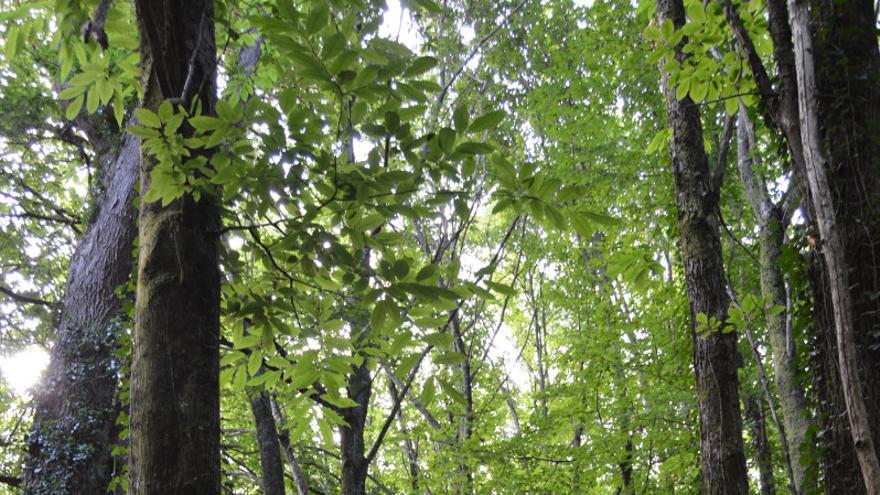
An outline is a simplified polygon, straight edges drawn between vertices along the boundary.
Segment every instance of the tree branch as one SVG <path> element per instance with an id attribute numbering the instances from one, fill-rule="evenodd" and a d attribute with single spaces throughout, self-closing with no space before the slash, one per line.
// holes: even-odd
<path id="1" fill-rule="evenodd" d="M 41 299 L 37 297 L 18 293 L 4 286 L 0 286 L 0 293 L 6 294 L 9 297 L 17 302 L 29 304 L 42 305 L 52 307 L 56 306 L 54 302 Z"/>

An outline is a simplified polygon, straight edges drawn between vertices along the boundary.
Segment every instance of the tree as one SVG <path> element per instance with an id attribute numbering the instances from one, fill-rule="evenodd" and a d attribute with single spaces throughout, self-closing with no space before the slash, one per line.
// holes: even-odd
<path id="1" fill-rule="evenodd" d="M 169 201 L 151 194 L 170 167 L 186 167 L 189 162 L 176 162 L 160 148 L 165 142 L 156 129 L 161 127 L 168 140 L 180 139 L 193 131 L 181 126 L 185 116 L 179 108 L 196 108 L 201 116 L 214 114 L 216 62 L 213 1 L 172 3 L 143 0 L 136 3 L 144 87 L 143 106 L 137 114 L 147 139 L 141 169 L 141 200 L 138 223 L 139 254 L 134 333 L 132 339 L 131 424 L 129 460 L 130 486 L 133 494 L 183 493 L 218 494 L 220 490 L 219 351 L 219 324 L 220 280 L 217 249 L 219 214 L 213 190 L 176 191 L 177 197 Z M 211 154 L 196 151 L 193 159 L 205 163 Z M 159 140 L 152 148 L 149 139 Z"/>
<path id="2" fill-rule="evenodd" d="M 360 1 L 139 2 L 3 0 L 0 11 L 0 339 L 0 494 L 11 494 L 25 482 L 47 491 L 348 494 L 383 493 L 774 493 L 865 493 L 843 392 L 860 386 L 869 422 L 875 409 L 873 372 L 873 206 L 876 200 L 872 170 L 876 34 L 864 1 L 850 5 L 814 1 L 809 14 L 815 50 L 795 52 L 786 1 L 742 2 L 576 0 Z M 825 169 L 845 270 L 851 307 L 855 354 L 839 345 L 835 327 L 826 235 L 818 230 L 807 171 Z M 26 464 L 27 395 L 14 389 L 8 354 L 54 344 L 50 392 L 37 397 L 34 432 L 63 429 L 72 435 L 38 436 Z M 102 216 L 135 209 L 106 195 L 129 196 L 140 211 L 138 280 L 128 283 L 130 244 L 136 223 Z M 818 68 L 814 104 L 798 106 L 797 57 L 812 53 Z M 801 119 L 812 111 L 826 163 L 810 170 Z M 114 338 L 94 349 L 91 327 L 67 323 L 116 313 Z M 112 178 L 121 151 L 134 157 L 127 180 L 142 179 L 138 191 Z M 841 356 L 857 356 L 856 375 L 839 366 Z"/>
<path id="3" fill-rule="evenodd" d="M 736 332 L 725 327 L 729 302 L 722 258 L 718 220 L 718 204 L 722 175 L 721 169 L 711 172 L 703 143 L 703 134 L 699 110 L 689 96 L 678 97 L 674 81 L 664 72 L 663 83 L 667 106 L 667 116 L 672 133 L 670 151 L 675 184 L 681 247 L 691 311 L 691 326 L 694 338 L 694 369 L 696 374 L 701 433 L 701 473 L 703 494 L 744 494 L 749 491 L 745 464 L 737 371 L 739 356 L 736 344 Z M 665 0 L 657 3 L 658 21 L 680 28 L 685 24 L 684 6 L 680 0 Z M 682 49 L 687 41 L 683 40 L 671 47 L 672 59 L 680 63 L 686 58 Z"/>
<path id="4" fill-rule="evenodd" d="M 876 81 L 878 77 L 878 53 L 874 26 L 860 16 L 874 12 L 870 3 L 854 4 L 845 8 L 815 8 L 817 35 L 810 30 L 810 13 L 805 2 L 791 1 L 789 7 L 795 48 L 801 131 L 805 154 L 806 171 L 820 234 L 834 319 L 839 374 L 853 443 L 867 494 L 880 493 L 880 462 L 875 448 L 877 412 L 863 397 L 863 378 L 872 376 L 873 366 L 859 364 L 864 355 L 865 338 L 876 320 L 872 312 L 864 309 L 874 304 L 868 294 L 877 280 L 857 275 L 862 269 L 848 258 L 866 249 L 871 252 L 875 237 L 873 197 L 879 189 L 876 180 L 856 180 L 854 196 L 851 174 L 861 175 L 863 169 L 876 168 L 877 161 L 863 163 L 859 157 L 867 150 L 859 148 L 873 146 L 872 114 L 840 109 L 834 97 L 820 106 L 816 59 L 823 60 L 825 70 L 833 71 L 828 51 L 830 43 L 841 46 L 845 55 L 841 62 L 847 67 L 855 57 L 867 57 L 867 63 L 854 75 L 860 80 Z M 873 90 L 859 82 L 849 98 L 851 107 L 874 108 L 879 104 Z M 824 89 L 831 90 L 841 82 L 836 76 L 826 75 Z M 837 132 L 853 139 L 843 145 L 835 141 Z M 829 169 L 843 171 L 833 182 L 830 178 Z M 813 46 L 819 47 L 819 57 L 813 52 Z M 866 260 L 867 267 L 875 268 L 873 262 Z M 823 143 L 822 124 L 826 134 Z"/>
<path id="5" fill-rule="evenodd" d="M 135 227 L 134 188 L 138 173 L 140 140 L 135 136 L 123 135 L 111 113 L 92 113 L 77 109 L 67 113 L 66 134 L 68 140 L 74 140 L 80 131 L 88 138 L 79 144 L 81 155 L 98 172 L 97 185 L 91 187 L 93 207 L 87 229 L 71 259 L 64 297 L 57 320 L 54 346 L 49 368 L 35 397 L 35 414 L 28 438 L 27 456 L 23 470 L 23 490 L 29 494 L 58 493 L 93 493 L 106 491 L 112 477 L 120 473 L 113 468 L 111 452 L 119 431 L 115 421 L 120 412 L 116 386 L 125 362 L 118 353 L 127 318 L 123 310 L 125 296 L 118 290 L 126 285 L 132 269 Z M 105 12 L 96 14 L 95 33 L 100 33 L 106 39 Z M 115 22 L 106 27 L 115 43 L 126 22 Z M 89 47 L 98 50 L 96 42 Z"/>

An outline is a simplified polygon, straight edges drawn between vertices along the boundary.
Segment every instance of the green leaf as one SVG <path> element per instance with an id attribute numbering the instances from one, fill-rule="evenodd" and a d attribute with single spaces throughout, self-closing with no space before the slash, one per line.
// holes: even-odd
<path id="1" fill-rule="evenodd" d="M 342 408 L 348 408 L 357 407 L 358 403 L 350 398 L 329 394 L 321 394 L 321 398 L 327 402 L 337 407 Z"/>
<path id="2" fill-rule="evenodd" d="M 436 387 L 434 378 L 429 378 L 426 382 L 420 395 L 419 400 L 424 404 L 422 405 L 428 406 L 432 403 L 436 396 Z"/>
<path id="3" fill-rule="evenodd" d="M 494 148 L 490 145 L 485 143 L 475 142 L 463 142 L 455 149 L 455 153 L 459 153 L 467 155 L 475 155 L 486 154 L 492 152 Z"/>
<path id="4" fill-rule="evenodd" d="M 455 402 L 456 402 L 462 405 L 467 405 L 467 402 L 464 396 L 449 383 L 445 380 L 439 379 L 439 382 L 444 393 Z"/>
<path id="5" fill-rule="evenodd" d="M 261 340 L 260 336 L 256 335 L 245 335 L 234 341 L 233 349 L 237 349 L 252 348 L 260 344 Z"/>
<path id="6" fill-rule="evenodd" d="M 116 120 L 118 126 L 121 128 L 123 124 L 124 112 L 125 109 L 124 104 L 123 96 L 121 92 L 118 91 L 113 94 L 113 100 L 112 104 L 114 116 Z"/>
<path id="7" fill-rule="evenodd" d="M 160 133 L 155 129 L 145 127 L 141 126 L 133 125 L 127 128 L 128 132 L 142 139 L 147 139 L 159 137 Z"/>
<path id="8" fill-rule="evenodd" d="M 450 347 L 454 339 L 452 335 L 448 333 L 432 333 L 424 336 L 423 340 L 428 343 L 438 348 L 444 349 Z M 448 319 L 444 319 L 444 325 Z"/>
<path id="9" fill-rule="evenodd" d="M 135 115 L 137 119 L 143 126 L 151 128 L 157 128 L 161 127 L 161 121 L 158 115 L 148 109 L 142 107 L 135 109 Z"/>
<path id="10" fill-rule="evenodd" d="M 255 376 L 259 370 L 262 364 L 262 356 L 260 352 L 253 351 L 250 355 L 248 359 L 247 369 L 250 376 Z"/>
<path id="11" fill-rule="evenodd" d="M 225 126 L 225 122 L 218 118 L 210 116 L 197 116 L 189 118 L 189 122 L 198 132 L 204 132 L 219 129 Z"/>
<path id="12" fill-rule="evenodd" d="M 692 21 L 696 23 L 701 23 L 705 22 L 706 18 L 706 14 L 701 5 L 697 3 L 692 2 L 687 5 L 687 15 L 690 19 Z"/>
<path id="13" fill-rule="evenodd" d="M 247 380 L 247 372 L 244 366 L 240 366 L 236 370 L 232 385 L 235 390 L 239 391 L 244 390 Z"/>
<path id="14" fill-rule="evenodd" d="M 329 20 L 329 6 L 327 0 L 319 0 L 312 3 L 311 9 L 305 20 L 305 30 L 307 34 L 315 34 L 328 24 Z"/>
<path id="15" fill-rule="evenodd" d="M 322 326 L 323 329 L 328 332 L 333 332 L 341 330 L 344 327 L 345 323 L 343 320 L 336 319 L 334 320 L 329 320 L 323 323 Z"/>
<path id="16" fill-rule="evenodd" d="M 469 110 L 468 105 L 463 104 L 456 108 L 453 114 L 453 120 L 454 126 L 457 132 L 461 133 L 467 130 L 469 119 Z"/>
<path id="17" fill-rule="evenodd" d="M 579 214 L 588 221 L 601 225 L 606 226 L 616 226 L 620 224 L 620 220 L 611 216 L 599 213 L 587 211 L 579 212 Z"/>
<path id="18" fill-rule="evenodd" d="M 724 99 L 725 110 L 728 115 L 734 115 L 738 110 L 738 98 L 728 97 Z"/>
<path id="19" fill-rule="evenodd" d="M 311 386 L 320 376 L 317 370 L 310 366 L 305 366 L 300 369 L 299 363 L 295 367 L 290 382 L 290 387 L 296 390 Z"/>
<path id="20" fill-rule="evenodd" d="M 449 352 L 438 355 L 434 358 L 434 362 L 438 364 L 445 365 L 458 365 L 464 362 L 468 358 L 465 354 L 458 352 Z"/>
<path id="21" fill-rule="evenodd" d="M 68 86 L 59 93 L 59 98 L 63 100 L 71 99 L 79 95 L 84 93 L 88 86 Z"/>
<path id="22" fill-rule="evenodd" d="M 691 84 L 690 93 L 692 99 L 696 102 L 702 102 L 706 97 L 708 93 L 709 85 L 708 81 L 697 81 Z"/>
<path id="23" fill-rule="evenodd" d="M 499 110 L 487 113 L 477 118 L 470 124 L 469 129 L 470 132 L 478 132 L 491 129 L 497 126 L 504 118 L 506 114 L 504 111 Z"/>
<path id="24" fill-rule="evenodd" d="M 404 73 L 404 77 L 415 77 L 421 75 L 437 66 L 439 62 L 436 58 L 428 56 L 423 56 L 415 59 Z"/>
<path id="25" fill-rule="evenodd" d="M 384 305 L 378 302 L 373 309 L 370 320 L 370 326 L 375 330 L 381 330 L 384 326 L 387 319 L 386 309 Z"/>
<path id="26" fill-rule="evenodd" d="M 65 114 L 67 120 L 74 120 L 77 116 L 81 110 L 83 105 L 84 99 L 84 95 L 80 94 L 69 103 L 66 109 Z"/>
<path id="27" fill-rule="evenodd" d="M 171 118 L 174 113 L 173 107 L 170 101 L 165 100 L 161 102 L 158 108 L 157 114 L 162 122 L 167 122 Z"/>

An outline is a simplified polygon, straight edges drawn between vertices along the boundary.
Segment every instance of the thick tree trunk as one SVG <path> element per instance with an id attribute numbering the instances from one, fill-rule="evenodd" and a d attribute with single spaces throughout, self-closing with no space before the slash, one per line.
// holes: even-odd
<path id="1" fill-rule="evenodd" d="M 814 351 L 811 355 L 811 362 L 815 370 L 812 376 L 813 385 L 817 396 L 817 407 L 821 420 L 821 433 L 816 437 L 821 443 L 823 455 L 822 472 L 825 493 L 829 495 L 844 493 L 851 495 L 862 495 L 866 493 L 851 437 L 838 369 L 836 337 L 834 331 L 833 312 L 825 268 L 820 253 L 812 251 L 808 259 L 809 269 L 809 276 L 813 299 L 813 314 L 810 332 Z"/>
<path id="2" fill-rule="evenodd" d="M 745 411 L 748 418 L 753 447 L 755 451 L 755 461 L 757 465 L 759 473 L 760 491 L 761 495 L 776 495 L 773 470 L 772 451 L 767 438 L 765 416 L 762 403 L 755 393 L 748 396 L 745 402 Z"/>
<path id="3" fill-rule="evenodd" d="M 344 409 L 340 411 L 348 426 L 340 426 L 342 473 L 342 495 L 365 495 L 368 466 L 366 457 L 364 437 L 369 402 L 372 390 L 372 377 L 365 358 L 364 363 L 353 371 L 349 376 L 348 397 L 356 402 L 358 406 Z"/>
<path id="4" fill-rule="evenodd" d="M 204 196 L 197 202 L 188 194 L 164 206 L 142 201 L 140 206 L 138 283 L 132 351 L 131 406 L 130 488 L 133 495 L 217 495 L 220 489 L 219 406 L 219 275 L 217 255 L 218 209 L 212 198 Z M 215 99 L 215 51 L 213 2 L 206 0 L 136 0 L 136 6 L 141 43 L 141 60 L 144 79 L 145 107 L 155 109 L 164 99 L 179 98 L 186 101 L 198 95 L 204 114 L 213 114 Z M 153 161 L 145 155 L 141 169 L 141 198 L 149 188 Z M 193 94 L 185 94 L 185 87 L 198 88 Z"/>
<path id="5" fill-rule="evenodd" d="M 862 378 L 873 364 L 861 365 L 865 354 L 860 352 L 860 346 L 869 336 L 859 334 L 860 330 L 868 331 L 877 317 L 870 313 L 857 313 L 856 301 L 864 298 L 872 308 L 871 295 L 863 294 L 879 282 L 859 276 L 858 270 L 874 271 L 873 244 L 877 239 L 872 229 L 880 220 L 869 215 L 877 213 L 877 190 L 873 186 L 879 179 L 872 177 L 861 178 L 863 174 L 876 175 L 879 158 L 862 158 L 857 154 L 878 147 L 870 140 L 877 137 L 878 128 L 870 126 L 878 117 L 862 113 L 877 107 L 876 89 L 859 87 L 866 82 L 852 79 L 860 74 L 876 85 L 878 66 L 876 30 L 867 19 L 860 19 L 858 13 L 874 16 L 869 2 L 850 2 L 846 5 L 828 6 L 825 11 L 814 7 L 821 58 L 823 48 L 834 53 L 835 67 L 826 66 L 823 71 L 853 69 L 842 80 L 850 94 L 825 97 L 833 101 L 822 106 L 824 121 L 820 122 L 817 80 L 808 4 L 803 0 L 789 0 L 798 80 L 799 106 L 808 182 L 819 228 L 822 255 L 825 261 L 833 311 L 840 379 L 853 443 L 867 493 L 873 495 L 880 494 L 880 469 L 872 427 L 876 428 L 877 415 L 869 410 Z M 868 243 L 857 248 L 871 252 L 869 256 L 857 259 L 869 263 L 866 267 L 851 263 L 854 239 L 863 239 Z M 829 135 L 856 142 L 835 143 L 821 140 L 823 130 Z M 843 109 L 857 102 L 869 107 L 857 110 Z M 824 87 L 824 91 L 843 92 L 841 87 Z M 847 176 L 856 178 L 858 183 L 851 189 Z M 842 115 L 854 120 L 854 124 L 839 120 Z M 826 80 L 838 80 L 839 76 L 824 74 Z M 833 183 L 829 169 L 839 172 Z M 852 63 L 855 55 L 862 61 L 858 66 Z M 843 126 L 843 130 L 833 129 L 834 123 Z M 852 32 L 864 32 L 868 37 L 856 35 Z M 856 196 L 840 196 L 842 191 Z M 871 285 L 860 286 L 862 279 Z"/>
<path id="6" fill-rule="evenodd" d="M 284 470 L 280 453 L 278 435 L 275 420 L 272 413 L 270 399 L 266 391 L 253 394 L 249 401 L 254 418 L 261 465 L 263 487 L 264 495 L 285 495 Z"/>
<path id="7" fill-rule="evenodd" d="M 114 151 L 105 145 L 97 149 L 97 161 L 105 167 L 104 193 L 97 216 L 78 246 L 71 261 L 68 283 L 49 366 L 35 397 L 35 412 L 33 425 L 28 436 L 23 488 L 25 494 L 104 493 L 112 476 L 111 446 L 116 416 L 114 401 L 120 364 L 115 355 L 121 324 L 120 311 L 123 302 L 115 290 L 129 279 L 133 263 L 132 249 L 136 233 L 134 191 L 140 160 L 140 141 L 133 136 L 124 136 L 114 159 L 110 159 Z"/>
<path id="8" fill-rule="evenodd" d="M 719 329 L 711 332 L 697 328 L 696 317 L 701 314 L 724 324 L 729 306 L 717 219 L 718 193 L 705 151 L 699 109 L 689 97 L 678 100 L 664 73 L 662 82 L 666 99 L 669 126 L 673 130 L 670 148 L 678 214 L 679 232 L 691 318 L 694 352 L 693 356 L 701 431 L 701 465 L 702 491 L 705 495 L 744 495 L 749 493 L 742 436 L 742 422 L 739 399 L 737 332 L 723 332 Z M 660 0 L 657 5 L 659 21 L 670 19 L 678 29 L 686 23 L 682 0 Z M 680 61 L 684 57 L 681 43 L 676 49 L 676 56 Z"/>
<path id="9" fill-rule="evenodd" d="M 754 129 L 745 107 L 741 104 L 737 132 L 738 167 L 745 192 L 759 225 L 760 270 L 762 295 L 769 300 L 772 305 L 787 308 L 788 304 L 784 276 L 779 261 L 782 251 L 788 220 L 780 205 L 772 203 L 764 180 L 756 174 L 752 154 L 756 141 Z M 804 390 L 797 376 L 795 346 L 787 322 L 787 310 L 766 316 L 767 330 L 772 353 L 773 375 L 781 406 L 788 454 L 796 493 L 808 493 L 806 477 L 807 467 L 801 463 L 801 449 L 804 444 L 810 424 Z"/>

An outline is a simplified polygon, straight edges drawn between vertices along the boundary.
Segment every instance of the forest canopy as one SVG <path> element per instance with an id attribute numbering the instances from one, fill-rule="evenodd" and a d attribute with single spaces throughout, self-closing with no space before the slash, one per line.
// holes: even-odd
<path id="1" fill-rule="evenodd" d="M 880 60 L 877 5 L 870 0 L 52 0 L 0 0 L 0 494 L 267 495 L 457 494 L 880 494 Z"/>

